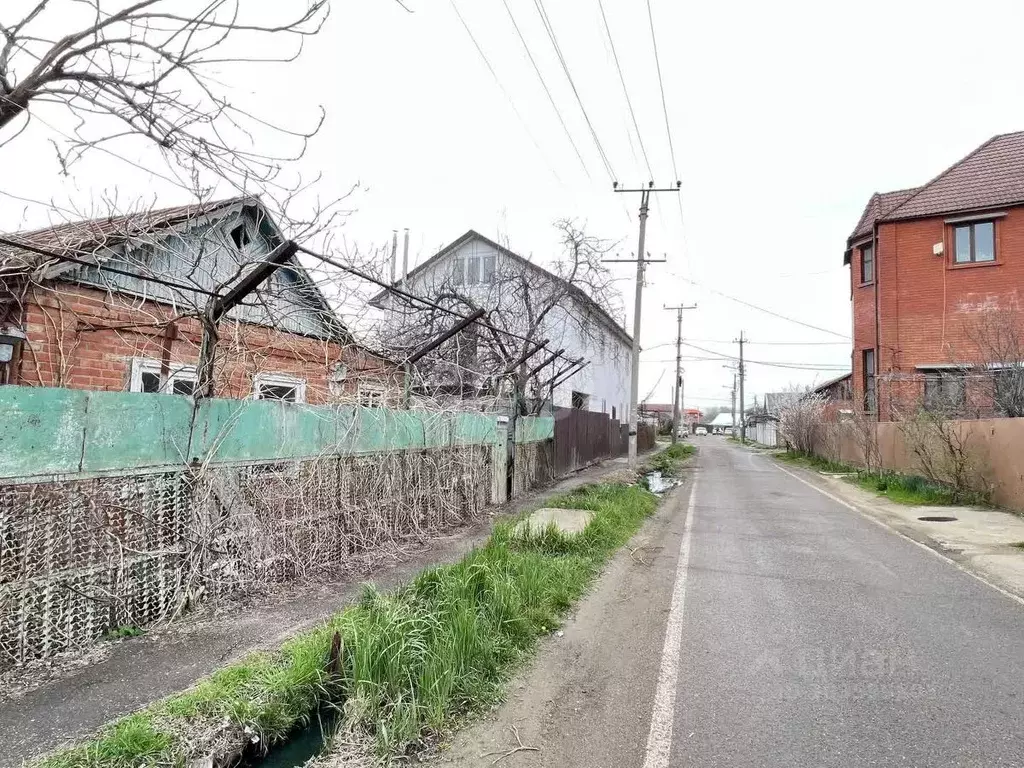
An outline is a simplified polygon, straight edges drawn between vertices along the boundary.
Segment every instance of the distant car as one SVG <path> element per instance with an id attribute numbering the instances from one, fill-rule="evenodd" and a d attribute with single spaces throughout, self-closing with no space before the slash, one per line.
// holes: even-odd
<path id="1" fill-rule="evenodd" d="M 722 431 L 720 427 L 715 427 L 713 430 L 712 434 L 715 435 L 721 435 Z"/>
<path id="2" fill-rule="evenodd" d="M 702 426 L 698 426 L 695 431 L 695 436 L 705 436 L 708 434 L 706 428 Z"/>

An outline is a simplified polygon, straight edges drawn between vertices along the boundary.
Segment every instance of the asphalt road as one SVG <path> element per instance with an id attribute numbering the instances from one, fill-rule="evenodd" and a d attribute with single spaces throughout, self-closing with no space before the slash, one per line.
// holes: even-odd
<path id="1" fill-rule="evenodd" d="M 539 748 L 512 754 L 499 765 L 631 768 L 701 767 L 944 766 L 1024 767 L 1024 606 L 931 553 L 865 518 L 776 467 L 771 460 L 713 437 L 697 439 L 701 449 L 693 485 L 680 489 L 628 550 L 621 552 L 561 637 L 548 642 L 532 667 L 514 683 L 509 701 L 491 717 L 462 733 L 444 759 L 459 765 L 485 766 L 516 744 L 513 725 L 525 745 Z"/>

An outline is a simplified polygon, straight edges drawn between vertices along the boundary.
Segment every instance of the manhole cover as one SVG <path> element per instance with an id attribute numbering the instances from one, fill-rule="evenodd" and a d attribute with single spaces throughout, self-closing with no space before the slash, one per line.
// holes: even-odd
<path id="1" fill-rule="evenodd" d="M 957 521 L 957 518 L 952 516 L 922 516 L 917 518 L 919 520 L 929 522 L 948 522 Z"/>

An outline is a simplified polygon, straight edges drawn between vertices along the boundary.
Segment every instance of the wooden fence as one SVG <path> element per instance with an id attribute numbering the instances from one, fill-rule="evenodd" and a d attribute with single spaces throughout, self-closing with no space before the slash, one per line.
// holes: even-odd
<path id="1" fill-rule="evenodd" d="M 626 455 L 628 451 L 628 425 L 611 418 L 606 414 L 570 408 L 555 408 L 554 457 L 554 474 L 558 476 L 584 468 L 600 460 Z M 650 450 L 655 446 L 656 430 L 652 425 L 639 424 L 637 441 L 639 453 Z"/>

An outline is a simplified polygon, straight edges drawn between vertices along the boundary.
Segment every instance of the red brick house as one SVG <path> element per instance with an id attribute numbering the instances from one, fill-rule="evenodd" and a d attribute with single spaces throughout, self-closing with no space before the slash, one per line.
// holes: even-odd
<path id="1" fill-rule="evenodd" d="M 920 187 L 872 195 L 848 241 L 843 263 L 850 265 L 853 333 L 853 403 L 883 420 L 892 420 L 918 407 L 948 407 L 962 416 L 1020 415 L 1024 350 L 1013 349 L 1024 336 L 1024 132 L 998 135 Z"/>
<path id="2" fill-rule="evenodd" d="M 0 360 L 0 384 L 153 392 L 191 396 L 195 390 L 202 329 L 199 319 L 211 296 L 224 294 L 285 239 L 257 200 L 235 199 L 69 223 L 0 237 L 0 340 L 14 341 Z M 217 397 L 273 399 L 312 403 L 356 402 L 379 405 L 396 395 L 397 365 L 358 346 L 305 268 L 292 256 L 219 321 L 214 393 Z"/>

